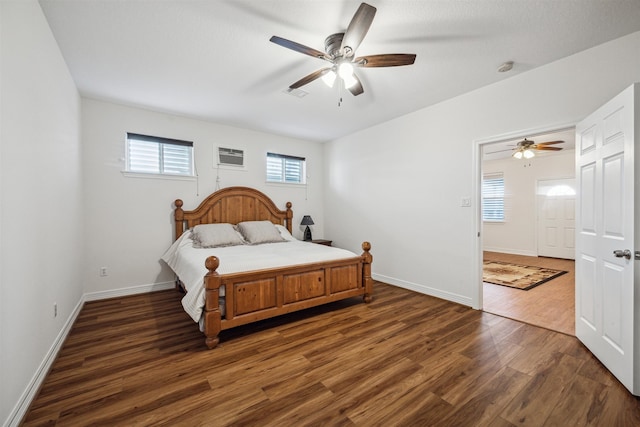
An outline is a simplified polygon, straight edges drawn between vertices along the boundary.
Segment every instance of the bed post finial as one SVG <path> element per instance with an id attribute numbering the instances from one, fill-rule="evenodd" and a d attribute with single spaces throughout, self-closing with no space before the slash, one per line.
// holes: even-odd
<path id="1" fill-rule="evenodd" d="M 209 349 L 216 347 L 219 342 L 218 334 L 221 332 L 221 312 L 219 306 L 219 289 L 221 285 L 220 277 L 216 270 L 219 266 L 220 262 L 219 258 L 215 256 L 208 256 L 205 261 L 205 266 L 208 271 L 204 278 L 205 293 L 204 322 L 205 343 Z"/>
<path id="2" fill-rule="evenodd" d="M 210 273 L 215 273 L 215 271 L 219 266 L 220 262 L 218 257 L 214 256 L 210 256 L 206 258 L 205 262 L 205 266 L 209 272 Z"/>
<path id="3" fill-rule="evenodd" d="M 174 215 L 175 227 L 175 238 L 176 240 L 181 236 L 184 231 L 184 212 L 182 208 L 184 202 L 180 199 L 176 199 L 174 203 L 175 207 Z"/>
<path id="4" fill-rule="evenodd" d="M 362 248 L 364 252 L 361 256 L 364 258 L 363 271 L 363 282 L 365 289 L 365 293 L 363 299 L 365 303 L 369 303 L 372 301 L 373 287 L 373 280 L 371 276 L 371 266 L 373 259 L 372 255 L 370 253 L 371 246 L 370 242 L 366 241 L 362 243 Z"/>
<path id="5" fill-rule="evenodd" d="M 292 203 L 287 201 L 286 206 L 286 217 L 287 215 L 286 224 L 286 228 L 288 229 L 289 233 L 292 233 L 292 223 L 293 213 L 291 207 L 292 209 Z"/>

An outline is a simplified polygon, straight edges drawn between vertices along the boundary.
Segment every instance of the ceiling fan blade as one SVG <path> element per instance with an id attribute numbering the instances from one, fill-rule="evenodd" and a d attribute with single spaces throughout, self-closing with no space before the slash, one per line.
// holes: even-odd
<path id="1" fill-rule="evenodd" d="M 560 140 L 558 141 L 553 141 L 538 143 L 535 145 L 539 146 L 543 146 L 557 144 L 565 142 Z"/>
<path id="2" fill-rule="evenodd" d="M 563 149 L 564 148 L 559 147 L 541 146 L 534 146 L 533 148 L 536 150 L 542 150 L 555 151 L 559 151 Z"/>
<path id="3" fill-rule="evenodd" d="M 358 96 L 364 92 L 363 87 L 359 78 L 354 74 L 353 75 L 354 79 L 355 77 L 356 83 L 354 84 L 350 87 L 348 89 L 354 96 Z"/>
<path id="4" fill-rule="evenodd" d="M 283 47 L 314 57 L 330 61 L 330 60 L 325 53 L 320 51 L 287 39 L 282 38 L 277 36 L 271 36 L 270 41 Z"/>
<path id="5" fill-rule="evenodd" d="M 377 10 L 376 8 L 363 2 L 354 15 L 343 37 L 341 48 L 343 50 L 346 57 L 352 57 L 366 35 L 371 25 Z"/>
<path id="6" fill-rule="evenodd" d="M 306 76 L 289 86 L 290 89 L 296 89 L 305 85 L 321 77 L 333 68 L 329 67 L 328 68 L 324 68 L 316 71 Z"/>
<path id="7" fill-rule="evenodd" d="M 354 60 L 354 64 L 363 67 L 384 67 L 401 66 L 414 64 L 416 56 L 415 54 L 382 54 L 380 55 L 372 55 L 359 57 Z"/>

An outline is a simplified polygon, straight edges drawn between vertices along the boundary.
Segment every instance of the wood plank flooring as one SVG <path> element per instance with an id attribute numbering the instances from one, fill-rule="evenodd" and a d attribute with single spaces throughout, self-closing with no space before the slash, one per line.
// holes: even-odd
<path id="1" fill-rule="evenodd" d="M 375 300 L 367 305 L 357 298 L 222 332 L 220 346 L 207 351 L 202 334 L 181 307 L 179 293 L 172 290 L 86 303 L 24 421 L 25 426 L 59 425 L 64 426 L 113 425 L 140 426 L 537 426 L 625 426 L 640 425 L 640 399 L 634 397 L 573 337 L 378 282 L 374 283 Z"/>
<path id="2" fill-rule="evenodd" d="M 551 280 L 527 291 L 487 283 L 483 284 L 483 309 L 488 312 L 571 335 L 575 336 L 575 262 L 571 260 L 553 258 L 525 256 L 485 251 L 483 255 L 484 260 L 500 261 L 567 271 L 568 273 Z"/>

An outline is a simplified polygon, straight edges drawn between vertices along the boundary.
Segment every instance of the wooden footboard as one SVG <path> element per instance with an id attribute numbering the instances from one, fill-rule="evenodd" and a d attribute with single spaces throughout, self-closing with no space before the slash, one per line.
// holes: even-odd
<path id="1" fill-rule="evenodd" d="M 363 252 L 362 256 L 341 260 L 308 264 L 292 267 L 261 270 L 243 273 L 221 275 L 216 272 L 221 260 L 214 256 L 208 257 L 205 263 L 208 272 L 205 277 L 205 290 L 204 329 L 206 346 L 213 349 L 219 342 L 219 334 L 222 330 L 327 303 L 361 295 L 366 303 L 372 301 L 373 282 L 371 275 L 372 256 L 370 252 L 371 246 L 369 242 L 363 242 L 362 246 Z M 225 313 L 223 318 L 219 305 L 219 289 L 224 286 L 225 290 Z"/>

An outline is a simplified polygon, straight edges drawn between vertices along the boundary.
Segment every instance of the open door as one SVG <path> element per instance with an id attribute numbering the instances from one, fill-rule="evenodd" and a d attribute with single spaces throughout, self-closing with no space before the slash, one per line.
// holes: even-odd
<path id="1" fill-rule="evenodd" d="M 635 269 L 636 257 L 635 248 L 640 249 L 636 235 L 636 227 L 635 200 L 640 201 L 640 174 L 636 173 L 636 156 L 640 151 L 634 149 L 640 138 L 638 128 L 640 121 L 639 84 L 634 84 L 576 125 L 576 176 L 577 198 L 576 221 L 576 335 L 633 395 L 640 395 L 640 295 L 638 288 L 640 269 Z"/>

